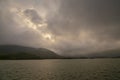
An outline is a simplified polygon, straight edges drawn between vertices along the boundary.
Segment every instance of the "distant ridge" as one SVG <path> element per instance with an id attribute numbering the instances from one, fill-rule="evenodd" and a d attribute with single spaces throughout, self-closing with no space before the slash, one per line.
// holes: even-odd
<path id="1" fill-rule="evenodd" d="M 54 52 L 44 48 L 35 48 L 22 46 L 16 45 L 0 45 L 0 59 L 58 59 L 63 57 L 55 53 Z"/>
<path id="2" fill-rule="evenodd" d="M 21 59 L 19 60 L 24 59 L 85 59 L 92 58 L 90 59 L 95 58 L 120 58 L 120 49 L 109 50 L 105 51 L 90 53 L 83 56 L 84 55 L 69 56 L 61 56 L 52 51 L 49 50 L 44 48 L 35 48 L 22 46 L 16 45 L 0 45 L 0 60 L 17 60 Z"/>
<path id="3" fill-rule="evenodd" d="M 120 49 L 110 49 L 112 50 L 108 50 L 99 52 L 90 53 L 88 56 L 88 57 L 97 58 L 120 58 Z"/>

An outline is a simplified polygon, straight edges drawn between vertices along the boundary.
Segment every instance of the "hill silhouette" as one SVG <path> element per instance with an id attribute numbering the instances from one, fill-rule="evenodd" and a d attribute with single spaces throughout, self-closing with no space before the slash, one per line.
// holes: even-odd
<path id="1" fill-rule="evenodd" d="M 44 48 L 34 48 L 21 46 L 15 45 L 0 45 L 0 59 L 58 59 L 63 57 L 59 55 L 54 52 Z"/>

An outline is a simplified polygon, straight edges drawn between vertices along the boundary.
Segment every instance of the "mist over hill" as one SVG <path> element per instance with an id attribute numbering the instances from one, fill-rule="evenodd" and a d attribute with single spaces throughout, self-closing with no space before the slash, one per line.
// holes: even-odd
<path id="1" fill-rule="evenodd" d="M 91 53 L 87 55 L 87 57 L 98 58 L 120 58 L 120 49 L 112 49 L 110 50 L 106 50 L 104 51 Z"/>
<path id="2" fill-rule="evenodd" d="M 95 58 L 119 58 L 120 56 L 120 49 L 116 49 L 103 51 L 99 52 L 90 53 L 82 55 L 67 56 L 63 55 L 58 55 L 58 53 L 56 53 L 47 49 L 43 48 L 35 48 L 22 46 L 16 45 L 0 45 L 0 57 L 1 61 L 3 59 L 80 59 Z"/>
<path id="3" fill-rule="evenodd" d="M 21 46 L 15 45 L 0 45 L 0 59 L 52 59 L 50 58 L 54 59 L 58 58 L 62 58 L 62 56 L 58 55 L 52 51 L 49 50 L 44 48 L 34 48 Z"/>

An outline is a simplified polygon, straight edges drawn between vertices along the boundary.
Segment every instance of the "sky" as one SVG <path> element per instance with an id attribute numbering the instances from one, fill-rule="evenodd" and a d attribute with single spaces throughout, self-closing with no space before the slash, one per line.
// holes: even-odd
<path id="1" fill-rule="evenodd" d="M 115 49 L 119 49 L 120 47 L 120 17 L 120 1 L 118 0 L 0 0 L 0 43 L 1 45 L 6 44 L 10 44 L 27 46 L 39 48 L 46 48 L 51 50 L 59 54 L 64 55 L 73 55 L 86 54 L 94 52 L 98 52 L 108 50 Z"/>

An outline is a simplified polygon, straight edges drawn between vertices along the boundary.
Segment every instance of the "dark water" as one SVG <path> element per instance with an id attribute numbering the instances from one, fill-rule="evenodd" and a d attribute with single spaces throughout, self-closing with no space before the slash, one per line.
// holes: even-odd
<path id="1" fill-rule="evenodd" d="M 71 59 L 67 60 L 62 59 L 64 60 L 1 60 L 0 63 L 0 80 L 120 80 L 120 59 Z"/>

